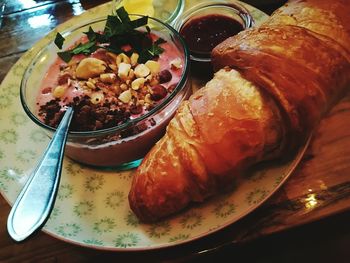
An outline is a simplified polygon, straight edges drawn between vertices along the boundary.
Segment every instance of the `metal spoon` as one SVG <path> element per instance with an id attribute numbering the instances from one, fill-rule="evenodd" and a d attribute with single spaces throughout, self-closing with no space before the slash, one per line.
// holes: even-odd
<path id="1" fill-rule="evenodd" d="M 16 241 L 20 242 L 28 238 L 38 230 L 42 228 L 48 219 L 53 207 L 56 197 L 60 179 L 64 150 L 67 138 L 69 126 L 73 115 L 73 108 L 69 107 L 59 125 L 55 133 L 42 158 L 35 169 L 30 176 L 15 202 L 8 217 L 7 224 L 7 229 L 10 236 Z"/>

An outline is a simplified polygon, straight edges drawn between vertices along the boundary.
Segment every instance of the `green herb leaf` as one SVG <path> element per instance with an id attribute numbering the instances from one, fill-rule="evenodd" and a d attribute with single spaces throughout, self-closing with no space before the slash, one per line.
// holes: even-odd
<path id="1" fill-rule="evenodd" d="M 63 44 L 65 40 L 65 38 L 58 32 L 56 35 L 54 42 L 59 49 L 62 49 Z"/>
<path id="2" fill-rule="evenodd" d="M 133 29 L 135 29 L 148 24 L 148 16 L 144 16 L 140 18 L 135 20 L 130 21 L 130 25 L 131 25 Z"/>
<path id="3" fill-rule="evenodd" d="M 95 41 L 90 41 L 92 42 L 88 42 L 84 44 L 79 43 L 78 46 L 77 46 L 70 52 L 74 54 L 74 55 L 83 53 L 84 54 L 88 54 L 93 52 L 90 52 L 91 48 L 94 48 L 95 44 L 96 44 Z M 96 50 L 95 48 L 94 52 Z"/>
<path id="4" fill-rule="evenodd" d="M 122 23 L 126 23 L 130 22 L 130 19 L 128 14 L 124 7 L 122 7 L 118 9 L 117 8 L 116 13 L 117 15 L 120 19 Z"/>
<path id="5" fill-rule="evenodd" d="M 104 32 L 107 36 L 111 36 L 115 34 L 116 33 L 116 29 L 121 23 L 121 22 L 117 16 L 112 16 L 108 15 L 107 18 L 106 24 L 104 30 Z"/>
<path id="6" fill-rule="evenodd" d="M 161 47 L 157 45 L 153 44 L 151 48 L 149 50 L 150 54 L 154 57 L 156 57 L 160 55 L 160 54 L 164 52 L 164 49 Z"/>
<path id="7" fill-rule="evenodd" d="M 99 48 L 103 48 L 111 52 L 118 54 L 124 52 L 132 55 L 132 52 L 136 52 L 140 54 L 140 61 L 145 62 L 148 60 L 158 56 L 165 50 L 158 45 L 167 42 L 163 39 L 159 38 L 154 42 L 151 36 L 151 28 L 147 26 L 148 20 L 148 16 L 141 17 L 135 20 L 131 20 L 123 6 L 117 10 L 115 16 L 108 15 L 103 33 L 95 32 L 90 26 L 88 32 L 84 32 L 89 40 L 87 43 L 80 43 L 72 49 L 64 52 L 59 52 L 58 54 L 64 62 L 69 62 L 74 55 L 81 54 L 88 55 L 94 52 Z M 65 40 L 62 35 L 58 33 L 55 40 L 55 44 L 61 49 L 64 41 Z M 135 30 L 141 26 L 145 26 L 146 31 Z M 125 47 L 130 47 L 126 51 Z"/>
<path id="8" fill-rule="evenodd" d="M 167 42 L 162 38 L 158 38 L 154 43 L 155 45 L 159 45 Z"/>
<path id="9" fill-rule="evenodd" d="M 67 63 L 72 59 L 72 55 L 70 51 L 66 51 L 62 52 L 59 52 L 57 53 L 60 58 Z"/>
<path id="10" fill-rule="evenodd" d="M 86 34 L 90 42 L 91 41 L 95 41 L 97 37 L 97 33 L 93 31 L 92 27 L 90 25 L 89 30 L 88 32 L 84 32 L 84 34 Z"/>

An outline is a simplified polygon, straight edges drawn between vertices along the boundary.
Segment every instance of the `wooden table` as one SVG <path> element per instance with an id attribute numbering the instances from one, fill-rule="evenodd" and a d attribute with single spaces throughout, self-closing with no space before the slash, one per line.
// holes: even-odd
<path id="1" fill-rule="evenodd" d="M 0 196 L 0 262 L 75 262 L 119 260 L 131 262 L 136 261 L 175 261 L 182 262 L 207 259 L 216 260 L 227 258 L 233 260 L 242 257 L 248 262 L 304 262 L 312 260 L 314 262 L 349 262 L 350 254 L 349 246 L 350 242 L 350 128 L 350 95 L 342 100 L 322 122 L 315 133 L 311 144 L 296 171 L 279 191 L 264 205 L 237 223 L 203 239 L 173 248 L 147 252 L 120 253 L 100 251 L 78 247 L 55 239 L 43 233 L 39 233 L 33 238 L 25 243 L 17 244 L 10 239 L 6 230 L 6 221 L 10 208 L 4 199 Z M 105 1 L 62 0 L 32 1 L 13 0 L 7 2 L 0 34 L 0 81 L 24 52 L 43 36 L 57 25 L 82 12 Z M 269 13 L 284 1 L 249 1 Z M 46 15 L 46 21 L 40 20 L 41 15 Z M 37 26 L 30 25 L 27 21 L 32 21 Z"/>

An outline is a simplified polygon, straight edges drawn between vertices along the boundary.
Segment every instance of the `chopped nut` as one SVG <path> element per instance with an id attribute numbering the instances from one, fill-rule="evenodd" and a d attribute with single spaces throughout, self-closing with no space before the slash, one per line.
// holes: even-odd
<path id="1" fill-rule="evenodd" d="M 124 83 L 123 82 L 120 86 L 121 90 L 125 91 L 126 90 L 128 89 L 128 86 Z"/>
<path id="2" fill-rule="evenodd" d="M 66 86 L 62 85 L 60 85 L 56 87 L 55 88 L 53 92 L 53 96 L 56 98 L 60 98 L 63 97 L 64 94 L 66 90 Z"/>
<path id="3" fill-rule="evenodd" d="M 112 61 L 116 62 L 117 58 L 117 55 L 114 53 L 110 52 L 106 52 L 107 57 L 111 59 Z"/>
<path id="4" fill-rule="evenodd" d="M 131 68 L 128 75 L 128 79 L 131 80 L 135 77 L 134 70 L 132 69 Z"/>
<path id="5" fill-rule="evenodd" d="M 179 58 L 175 58 L 177 59 L 173 59 L 171 62 L 170 60 L 170 64 L 171 68 L 175 69 L 179 69 L 182 68 L 182 60 Z"/>
<path id="6" fill-rule="evenodd" d="M 98 82 L 96 82 L 95 86 L 100 89 L 107 89 L 110 87 L 108 85 L 100 81 Z"/>
<path id="7" fill-rule="evenodd" d="M 70 67 L 73 66 L 74 67 L 78 64 L 76 63 L 80 63 L 75 60 L 70 60 L 67 65 Z"/>
<path id="8" fill-rule="evenodd" d="M 99 92 L 96 92 L 92 94 L 91 97 L 91 101 L 93 104 L 97 104 L 101 103 L 104 99 L 104 97 L 103 93 Z"/>
<path id="9" fill-rule="evenodd" d="M 148 83 L 152 86 L 159 84 L 159 82 L 158 78 L 154 77 L 155 78 L 151 78 L 153 79 Z"/>
<path id="10" fill-rule="evenodd" d="M 101 81 L 105 83 L 110 83 L 110 84 L 114 83 L 114 82 L 116 79 L 116 74 L 112 73 L 103 73 L 105 74 L 101 74 L 100 77 Z"/>
<path id="11" fill-rule="evenodd" d="M 77 68 L 76 69 L 76 75 L 78 78 L 85 79 L 89 79 L 89 78 L 97 76 L 104 72 L 106 68 L 106 65 L 104 61 L 94 58 L 86 58 L 82 60 L 81 60 Z"/>
<path id="12" fill-rule="evenodd" d="M 133 90 L 137 90 L 141 87 L 143 86 L 146 81 L 146 79 L 144 78 L 139 78 L 135 79 L 133 82 L 132 80 L 131 86 Z"/>
<path id="13" fill-rule="evenodd" d="M 136 66 L 138 62 L 139 54 L 135 53 L 133 53 L 130 58 L 131 64 L 132 66 Z"/>
<path id="14" fill-rule="evenodd" d="M 150 69 L 146 66 L 144 65 L 146 64 L 140 64 L 136 66 L 134 70 L 135 75 L 137 78 L 144 77 L 148 76 L 150 73 Z"/>
<path id="15" fill-rule="evenodd" d="M 95 89 L 96 87 L 94 83 L 90 81 L 87 81 L 86 84 L 87 87 L 91 89 Z"/>
<path id="16" fill-rule="evenodd" d="M 152 97 L 151 99 L 151 94 L 146 94 L 145 98 L 144 99 L 145 103 L 150 104 L 154 103 L 153 102 Z"/>
<path id="17" fill-rule="evenodd" d="M 150 89 L 151 99 L 155 101 L 161 100 L 163 98 L 167 95 L 167 89 L 162 85 L 154 85 L 156 86 L 151 86 Z"/>
<path id="18" fill-rule="evenodd" d="M 99 79 L 97 78 L 90 78 L 87 80 L 93 83 L 96 84 Z"/>
<path id="19" fill-rule="evenodd" d="M 116 59 L 116 63 L 119 67 L 121 63 L 130 64 L 130 62 L 131 62 L 129 57 L 126 54 L 122 53 L 118 55 Z"/>
<path id="20" fill-rule="evenodd" d="M 126 63 L 123 63 L 123 62 L 119 64 L 118 73 L 118 77 L 120 77 L 122 79 L 126 79 L 128 76 L 129 72 L 131 68 L 131 65 Z"/>
<path id="21" fill-rule="evenodd" d="M 118 68 L 117 65 L 114 64 L 110 64 L 108 65 L 110 69 L 111 69 L 115 72 L 117 72 Z"/>
<path id="22" fill-rule="evenodd" d="M 160 71 L 160 63 L 156 61 L 152 60 L 149 60 L 144 64 L 150 69 L 151 73 L 155 75 L 156 74 Z"/>
<path id="23" fill-rule="evenodd" d="M 132 95 L 131 97 L 131 92 L 128 88 L 128 90 L 124 91 L 119 95 L 118 99 L 124 103 L 126 103 L 130 102 Z"/>
<path id="24" fill-rule="evenodd" d="M 158 77 L 159 75 L 159 83 L 164 83 L 168 82 L 172 79 L 172 75 L 170 71 L 168 70 L 163 70 L 159 73 Z"/>

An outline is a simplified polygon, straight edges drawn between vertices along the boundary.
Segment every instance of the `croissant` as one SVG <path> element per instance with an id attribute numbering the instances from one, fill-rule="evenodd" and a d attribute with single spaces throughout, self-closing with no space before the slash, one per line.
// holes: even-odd
<path id="1" fill-rule="evenodd" d="M 298 0 L 289 2 L 275 12 L 268 21 L 259 27 L 246 30 L 218 45 L 212 52 L 212 63 L 216 72 L 213 78 L 204 87 L 193 94 L 188 101 L 183 102 L 175 116 L 169 124 L 165 135 L 151 150 L 144 159 L 134 176 L 129 195 L 129 206 L 142 222 L 152 222 L 178 212 L 194 202 L 201 202 L 213 195 L 221 192 L 230 187 L 239 176 L 243 176 L 247 169 L 260 162 L 280 157 L 285 153 L 294 150 L 316 126 L 322 117 L 339 99 L 345 92 L 350 81 L 350 23 L 349 19 L 350 5 L 341 0 L 330 2 L 326 0 Z"/>

